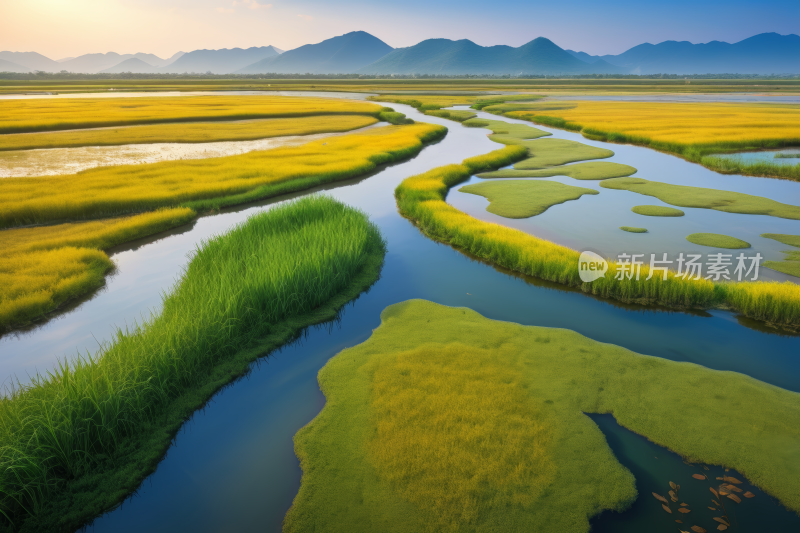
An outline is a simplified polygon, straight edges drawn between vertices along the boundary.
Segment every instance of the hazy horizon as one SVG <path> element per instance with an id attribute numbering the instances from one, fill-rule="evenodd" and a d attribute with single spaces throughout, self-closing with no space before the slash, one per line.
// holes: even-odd
<path id="1" fill-rule="evenodd" d="M 762 3 L 756 11 L 746 1 L 692 3 L 682 0 L 666 5 L 644 5 L 628 1 L 616 2 L 612 6 L 577 0 L 553 4 L 512 1 L 503 4 L 507 9 L 486 11 L 484 2 L 444 0 L 433 5 L 416 0 L 408 0 L 401 5 L 384 1 L 347 0 L 334 4 L 311 0 L 289 3 L 276 0 L 86 0 L 4 0 L 0 9 L 0 50 L 23 52 L 35 51 L 55 60 L 91 53 L 151 53 L 165 59 L 180 51 L 187 52 L 198 49 L 245 48 L 272 45 L 285 51 L 359 29 L 370 33 L 396 48 L 410 46 L 429 38 L 469 39 L 483 46 L 503 44 L 517 47 L 541 35 L 563 47 L 596 55 L 617 54 L 644 42 L 656 43 L 669 40 L 703 43 L 715 40 L 733 43 L 763 32 L 799 33 L 800 3 L 774 0 Z M 710 19 L 714 21 L 713 29 L 708 29 Z"/>

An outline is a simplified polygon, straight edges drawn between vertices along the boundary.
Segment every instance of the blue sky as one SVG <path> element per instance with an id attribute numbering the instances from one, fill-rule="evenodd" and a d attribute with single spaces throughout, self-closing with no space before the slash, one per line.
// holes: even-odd
<path id="1" fill-rule="evenodd" d="M 705 42 L 716 40 L 734 42 L 761 32 L 800 33 L 800 4 L 797 0 L 737 1 L 687 1 L 657 2 L 628 1 L 602 2 L 582 0 L 551 1 L 401 0 L 294 0 L 0 0 L 0 50 L 24 51 L 35 50 L 56 59 L 91 52 L 116 51 L 120 53 L 149 52 L 166 57 L 179 50 L 260 46 L 270 44 L 287 49 L 355 30 L 366 30 L 394 47 L 409 46 L 427 38 L 470 39 L 482 45 L 504 44 L 518 46 L 538 36 L 548 37 L 558 45 L 595 54 L 620 53 L 639 43 L 678 40 Z"/>

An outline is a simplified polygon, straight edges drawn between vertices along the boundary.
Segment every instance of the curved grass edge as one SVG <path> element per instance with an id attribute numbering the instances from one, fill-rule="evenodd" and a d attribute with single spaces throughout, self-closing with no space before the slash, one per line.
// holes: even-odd
<path id="1" fill-rule="evenodd" d="M 309 312 L 294 316 L 272 325 L 273 332 L 258 341 L 257 345 L 240 350 L 216 366 L 201 384 L 174 399 L 159 421 L 141 428 L 136 438 L 127 442 L 114 460 L 108 460 L 105 467 L 67 483 L 63 490 L 35 515 L 24 521 L 17 531 L 21 533 L 34 532 L 71 532 L 91 524 L 94 519 L 116 508 L 135 492 L 144 480 L 155 471 L 172 445 L 172 441 L 182 426 L 218 392 L 250 373 L 250 364 L 299 337 L 303 330 L 312 326 L 336 320 L 345 306 L 359 297 L 378 281 L 384 262 L 386 250 L 385 245 L 368 253 L 360 270 L 347 286 L 323 305 Z M 75 505 L 80 497 L 80 506 Z"/>
<path id="2" fill-rule="evenodd" d="M 648 230 L 645 228 L 634 227 L 626 226 L 622 226 L 618 229 L 631 233 L 648 233 Z"/>
<path id="3" fill-rule="evenodd" d="M 40 292 L 10 301 L 0 301 L 0 335 L 11 330 L 27 326 L 58 311 L 62 306 L 105 285 L 105 276 L 116 267 L 107 254 L 107 249 L 138 239 L 151 236 L 190 222 L 197 217 L 196 211 L 186 208 L 167 208 L 128 217 L 121 218 L 117 227 L 105 232 L 100 232 L 85 238 L 42 247 L 28 252 L 33 257 L 46 258 L 50 255 L 54 256 L 49 263 L 58 263 L 57 254 L 64 251 L 78 253 L 87 259 L 82 263 L 87 266 L 83 272 L 60 281 L 54 289 L 51 297 L 45 299 L 45 294 Z M 10 232 L 24 232 L 27 228 L 3 230 Z"/>
<path id="4" fill-rule="evenodd" d="M 276 183 L 264 185 L 244 193 L 222 197 L 185 202 L 180 204 L 181 207 L 187 207 L 199 212 L 217 211 L 222 208 L 270 198 L 281 195 L 308 189 L 329 183 L 356 178 L 374 171 L 381 165 L 394 163 L 417 155 L 426 145 L 440 140 L 446 136 L 447 128 L 439 126 L 418 137 L 419 143 L 404 150 L 385 152 L 369 159 L 373 167 L 366 169 L 357 169 L 353 172 L 342 174 L 335 173 L 292 179 Z"/>
<path id="5" fill-rule="evenodd" d="M 637 145 L 678 156 L 690 162 L 697 163 L 709 169 L 722 174 L 740 174 L 748 176 L 786 179 L 800 181 L 800 165 L 792 166 L 766 162 L 746 163 L 742 161 L 716 157 L 712 154 L 721 154 L 768 149 L 786 148 L 800 146 L 800 138 L 792 138 L 777 140 L 768 139 L 695 144 L 691 145 L 659 141 L 643 136 L 639 136 L 587 127 L 577 122 L 567 122 L 563 118 L 544 115 L 537 115 L 530 112 L 496 110 L 488 107 L 483 110 L 491 113 L 569 131 L 580 132 L 586 139 L 612 143 Z"/>
<path id="6" fill-rule="evenodd" d="M 528 157 L 528 151 L 523 146 L 511 145 L 493 152 L 464 160 L 460 165 L 448 165 L 405 179 L 394 191 L 400 213 L 415 223 L 423 233 L 434 239 L 464 250 L 480 258 L 517 272 L 573 287 L 604 298 L 612 298 L 623 302 L 647 305 L 657 304 L 678 309 L 695 308 L 728 308 L 771 325 L 792 329 L 800 328 L 800 286 L 789 282 L 713 283 L 707 280 L 693 280 L 678 278 L 671 271 L 664 281 L 659 273 L 649 280 L 617 280 L 609 276 L 587 283 L 580 281 L 578 270 L 578 252 L 519 230 L 475 219 L 446 203 L 445 198 L 450 188 L 466 180 L 473 174 L 502 167 Z M 649 268 L 645 264 L 642 269 L 642 279 L 649 275 Z M 615 261 L 609 261 L 609 271 L 616 271 Z"/>

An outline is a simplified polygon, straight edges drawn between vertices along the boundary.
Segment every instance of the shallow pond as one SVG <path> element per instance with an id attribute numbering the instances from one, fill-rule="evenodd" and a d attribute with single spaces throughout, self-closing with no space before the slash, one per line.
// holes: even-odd
<path id="1" fill-rule="evenodd" d="M 196 143 L 166 143 L 134 144 L 115 146 L 95 146 L 4 151 L 0 151 L 0 178 L 72 174 L 91 168 L 106 166 L 140 164 L 189 159 L 202 159 L 237 155 L 249 152 L 303 144 L 314 140 L 351 133 L 388 125 L 385 121 L 373 125 L 343 133 L 329 133 L 276 137 L 255 140 Z"/>
<path id="2" fill-rule="evenodd" d="M 343 312 L 338 322 L 308 329 L 306 337 L 254 365 L 249 376 L 224 390 L 187 423 L 158 469 L 122 507 L 97 520 L 90 531 L 246 531 L 279 531 L 281 522 L 299 486 L 301 472 L 291 444 L 295 432 L 315 416 L 325 403 L 316 380 L 317 371 L 339 350 L 365 341 L 379 322 L 379 313 L 388 305 L 411 298 L 423 298 L 446 305 L 467 306 L 490 318 L 534 325 L 572 329 L 598 341 L 617 344 L 638 352 L 738 372 L 795 391 L 800 391 L 800 337 L 781 335 L 726 311 L 687 313 L 623 305 L 497 269 L 428 239 L 397 213 L 393 190 L 405 177 L 499 148 L 479 129 L 464 128 L 450 121 L 424 116 L 408 106 L 391 105 L 416 120 L 448 125 L 450 132 L 444 140 L 423 150 L 415 159 L 381 169 L 368 177 L 327 187 L 328 194 L 366 211 L 381 228 L 389 244 L 381 279 Z M 110 339 L 115 324 L 121 326 L 160 306 L 160 291 L 169 289 L 189 254 L 199 242 L 282 199 L 234 208 L 152 239 L 139 241 L 113 250 L 118 272 L 108 279 L 107 286 L 63 314 L 30 331 L 0 337 L 0 356 L 3 378 L 51 368 L 56 358 L 97 348 L 96 340 Z M 678 161 L 678 171 L 696 167 L 673 157 L 639 148 L 641 161 L 650 154 Z M 637 161 L 622 160 L 637 167 Z"/>

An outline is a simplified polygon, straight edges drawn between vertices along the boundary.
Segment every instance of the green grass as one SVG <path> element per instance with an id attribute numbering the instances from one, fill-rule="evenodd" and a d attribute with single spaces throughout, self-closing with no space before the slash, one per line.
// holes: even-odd
<path id="1" fill-rule="evenodd" d="M 791 159 L 800 158 L 800 153 L 779 153 L 781 152 L 774 154 L 774 158 L 783 159 Z"/>
<path id="2" fill-rule="evenodd" d="M 471 127 L 487 128 L 492 131 L 489 139 L 502 144 L 521 144 L 527 147 L 528 145 L 522 141 L 537 139 L 541 137 L 550 136 L 551 134 L 524 124 L 515 124 L 497 120 L 490 120 L 479 118 L 464 121 L 464 126 Z"/>
<path id="3" fill-rule="evenodd" d="M 405 114 L 394 111 L 394 109 L 389 107 L 385 107 L 378 113 L 378 117 L 381 121 L 385 121 L 395 125 L 412 124 L 415 122 L 411 119 L 407 119 Z"/>
<path id="4" fill-rule="evenodd" d="M 646 180 L 641 178 L 619 178 L 602 181 L 600 185 L 605 188 L 619 190 L 626 190 L 649 196 L 655 197 L 664 202 L 675 206 L 711 209 L 732 213 L 767 215 L 782 218 L 800 220 L 800 206 L 785 204 L 766 198 L 742 193 L 712 189 L 678 185 Z"/>
<path id="5" fill-rule="evenodd" d="M 620 229 L 627 232 L 634 233 L 646 233 L 649 231 L 645 228 L 642 228 L 626 226 L 622 226 L 618 228 Z"/>
<path id="6" fill-rule="evenodd" d="M 389 306 L 381 315 L 382 323 L 366 342 L 337 354 L 319 373 L 320 386 L 327 398 L 322 412 L 295 435 L 295 448 L 303 470 L 302 485 L 284 521 L 284 532 L 329 531 L 367 532 L 496 531 L 587 532 L 590 518 L 606 510 L 623 511 L 637 496 L 634 478 L 612 453 L 601 430 L 583 413 L 612 413 L 621 425 L 684 456 L 689 461 L 732 467 L 795 512 L 800 512 L 800 448 L 792 443 L 800 442 L 800 395 L 737 373 L 711 370 L 698 365 L 641 355 L 613 345 L 596 342 L 570 330 L 528 326 L 490 320 L 469 309 L 447 307 L 418 299 Z M 716 523 L 697 512 L 683 516 L 685 530 L 697 524 L 710 531 Z"/>
<path id="7" fill-rule="evenodd" d="M 789 275 L 800 277 L 800 250 L 783 251 L 785 257 L 783 261 L 765 261 L 764 266 Z M 800 248 L 800 236 L 783 234 L 762 234 L 760 237 L 769 238 L 788 245 Z"/>
<path id="8" fill-rule="evenodd" d="M 796 235 L 780 234 L 764 233 L 766 234 L 761 234 L 761 237 L 767 238 L 792 246 L 800 248 L 800 236 Z"/>
<path id="9" fill-rule="evenodd" d="M 386 246 L 378 230 L 363 213 L 326 197 L 312 196 L 256 214 L 225 234 L 214 236 L 199 245 L 177 283 L 164 298 L 162 312 L 115 333 L 110 344 L 94 354 L 77 357 L 9 392 L 0 402 L 0 511 L 22 531 L 71 531 L 120 502 L 153 470 L 185 419 L 223 385 L 246 373 L 249 363 L 293 338 L 305 326 L 334 318 L 339 309 L 377 279 Z"/>
<path id="10" fill-rule="evenodd" d="M 599 161 L 601 162 L 585 162 L 554 168 L 535 170 L 524 170 L 506 169 L 478 174 L 482 178 L 504 178 L 525 177 L 534 178 L 539 177 L 568 176 L 574 179 L 583 180 L 601 180 L 629 176 L 638 170 L 628 165 L 612 162 Z"/>
<path id="11" fill-rule="evenodd" d="M 673 217 L 680 217 L 685 215 L 684 211 L 677 209 L 664 206 L 648 205 L 639 205 L 631 208 L 631 211 L 637 214 L 648 216 Z"/>
<path id="12" fill-rule="evenodd" d="M 474 118 L 476 115 L 472 112 L 464 110 L 427 110 L 425 114 L 442 118 L 456 121 L 461 122 Z"/>
<path id="13" fill-rule="evenodd" d="M 737 238 L 720 234 L 708 233 L 695 233 L 687 236 L 686 240 L 694 244 L 710 247 L 732 249 L 742 249 L 751 247 L 750 243 Z"/>
<path id="14" fill-rule="evenodd" d="M 572 200 L 576 200 L 585 194 L 598 194 L 597 190 L 566 185 L 558 182 L 546 181 L 511 180 L 487 182 L 468 185 L 460 188 L 459 191 L 482 196 L 488 199 L 490 203 L 486 210 L 503 217 L 516 219 L 531 217 L 542 213 L 552 206 Z"/>

